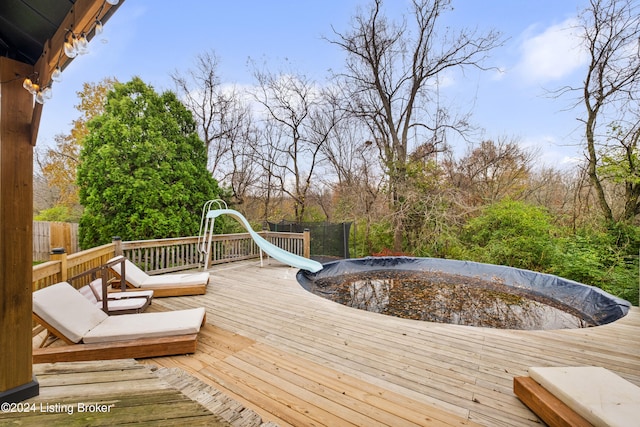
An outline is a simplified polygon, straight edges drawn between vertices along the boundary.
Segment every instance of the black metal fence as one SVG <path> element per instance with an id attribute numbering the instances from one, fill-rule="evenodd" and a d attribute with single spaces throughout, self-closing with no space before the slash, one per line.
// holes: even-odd
<path id="1" fill-rule="evenodd" d="M 310 237 L 311 255 L 314 259 L 323 258 L 350 258 L 349 243 L 349 236 L 352 223 L 350 222 L 337 223 L 319 222 L 313 222 L 297 223 L 283 220 L 277 223 L 268 222 L 270 231 L 281 232 L 291 232 L 300 233 L 307 229 L 310 231 Z"/>

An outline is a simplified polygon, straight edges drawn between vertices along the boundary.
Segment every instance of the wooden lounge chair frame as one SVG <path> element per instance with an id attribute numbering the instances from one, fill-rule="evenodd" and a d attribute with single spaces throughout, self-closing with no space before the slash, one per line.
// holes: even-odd
<path id="1" fill-rule="evenodd" d="M 128 289 L 133 290 L 154 290 L 154 297 L 160 298 L 164 297 L 183 296 L 202 295 L 206 294 L 207 283 L 195 285 L 179 286 L 172 287 L 168 286 L 151 286 L 137 287 L 130 283 L 126 279 L 126 263 L 127 259 L 124 257 L 120 257 L 117 259 L 111 260 L 104 265 L 108 267 L 118 280 L 111 282 L 112 287 L 112 291 L 117 292 L 119 291 L 124 292 Z M 122 274 L 119 273 L 111 267 L 120 264 Z M 120 282 L 120 286 L 118 291 L 117 282 Z"/>
<path id="2" fill-rule="evenodd" d="M 66 361 L 77 361 L 106 360 L 126 358 L 143 358 L 194 353 L 196 351 L 198 334 L 181 335 L 155 338 L 146 338 L 105 343 L 77 344 L 72 342 L 61 333 L 33 312 L 33 320 L 47 329 L 48 334 L 45 340 L 51 336 L 59 338 L 68 345 L 43 347 L 33 349 L 33 363 L 44 363 Z M 206 315 L 204 316 L 202 326 L 206 321 Z"/>
<path id="3" fill-rule="evenodd" d="M 118 331 L 130 323 L 123 317 L 110 317 L 83 296 L 67 282 L 61 282 L 38 291 L 37 305 L 35 292 L 32 314 L 34 321 L 47 330 L 47 335 L 39 348 L 33 349 L 32 354 L 33 363 L 39 363 L 63 361 L 76 361 L 103 360 L 125 358 L 144 358 L 171 355 L 178 355 L 196 352 L 198 331 L 206 322 L 206 311 L 202 308 L 189 310 L 190 320 L 185 323 L 180 322 L 180 310 L 166 313 L 165 322 L 170 327 L 165 335 L 162 328 L 151 328 L 149 334 L 145 336 L 144 320 L 141 320 L 142 329 L 133 328 L 133 333 L 123 336 Z M 82 342 L 88 328 L 92 329 L 110 319 L 122 319 L 114 320 L 116 328 L 111 330 L 106 322 L 106 335 L 94 335 L 89 343 Z M 130 314 L 130 319 L 142 318 L 149 319 L 152 315 L 155 322 L 162 322 L 163 313 Z M 68 323 L 78 320 L 77 315 L 86 316 L 87 323 L 75 328 Z M 54 312 L 63 316 L 62 327 L 58 325 Z M 65 344 L 51 345 L 50 337 L 60 340 Z M 50 302 L 54 304 L 49 308 L 43 308 Z M 73 310 L 74 303 L 78 305 L 78 310 Z M 67 305 L 72 311 L 67 315 Z M 177 329 L 170 328 L 177 325 Z"/>
<path id="4" fill-rule="evenodd" d="M 136 299 L 146 298 L 146 302 L 138 308 L 126 310 L 110 310 L 108 305 L 109 297 L 108 289 L 116 279 L 109 280 L 109 275 L 108 262 L 107 264 L 96 267 L 76 275 L 68 279 L 68 282 L 73 286 L 75 281 L 88 276 L 90 282 L 100 277 L 101 281 L 101 295 L 96 295 L 93 287 L 89 287 L 99 301 L 102 301 L 102 310 L 109 315 L 115 315 L 139 313 L 142 312 L 151 304 L 152 300 L 150 297 L 136 296 Z"/>
<path id="5" fill-rule="evenodd" d="M 530 409 L 548 425 L 554 427 L 594 427 L 591 423 L 573 410 L 530 377 L 522 376 L 524 377 L 514 377 L 514 382 L 513 386 L 515 395 Z"/>

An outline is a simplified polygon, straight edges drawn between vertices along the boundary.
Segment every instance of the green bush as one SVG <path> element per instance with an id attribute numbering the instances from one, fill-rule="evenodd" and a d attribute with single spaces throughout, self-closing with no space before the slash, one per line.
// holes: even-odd
<path id="1" fill-rule="evenodd" d="M 586 284 L 598 287 L 612 294 L 629 301 L 634 305 L 638 305 L 638 228 L 618 224 L 614 224 L 604 231 L 586 230 L 581 230 L 578 234 L 558 240 L 559 251 L 556 261 L 550 271 L 557 275 Z"/>
<path id="2" fill-rule="evenodd" d="M 68 206 L 61 205 L 57 205 L 47 209 L 42 210 L 38 215 L 34 216 L 34 220 L 39 221 L 66 222 L 78 222 L 80 215 L 71 211 Z"/>
<path id="3" fill-rule="evenodd" d="M 556 251 L 552 234 L 553 229 L 551 216 L 542 208 L 522 202 L 506 199 L 485 208 L 481 215 L 472 219 L 465 225 L 461 240 L 469 245 L 465 255 L 476 261 L 503 265 L 539 271 L 544 271 L 553 263 Z"/>

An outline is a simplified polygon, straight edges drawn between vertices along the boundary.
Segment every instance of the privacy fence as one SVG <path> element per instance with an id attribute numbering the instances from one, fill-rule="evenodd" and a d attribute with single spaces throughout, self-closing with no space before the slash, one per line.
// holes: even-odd
<path id="1" fill-rule="evenodd" d="M 64 248 L 67 254 L 75 253 L 79 251 L 78 238 L 78 223 L 73 223 L 38 221 L 33 221 L 33 261 L 46 261 L 50 259 L 50 254 L 54 248 Z"/>

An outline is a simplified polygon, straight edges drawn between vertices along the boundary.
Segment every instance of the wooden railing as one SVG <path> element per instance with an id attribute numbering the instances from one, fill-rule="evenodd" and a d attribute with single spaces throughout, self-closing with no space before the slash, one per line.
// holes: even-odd
<path id="1" fill-rule="evenodd" d="M 62 281 L 103 264 L 111 258 L 115 256 L 115 244 L 111 243 L 105 245 L 68 255 L 64 252 L 51 254 L 51 261 L 40 264 L 33 267 L 32 279 L 34 291 Z M 79 287 L 87 283 L 78 283 Z"/>
<path id="2" fill-rule="evenodd" d="M 116 254 L 123 255 L 146 272 L 150 274 L 157 274 L 192 269 L 199 267 L 199 254 L 197 250 L 198 237 L 188 237 L 184 238 L 175 238 L 152 240 L 124 241 L 114 240 L 116 247 Z"/>
<path id="3" fill-rule="evenodd" d="M 33 291 L 37 290 L 62 281 L 103 264 L 116 255 L 123 255 L 149 274 L 157 274 L 198 268 L 202 263 L 198 249 L 198 237 L 193 237 L 135 241 L 125 241 L 115 238 L 112 243 L 69 255 L 65 253 L 52 253 L 51 261 L 33 266 Z M 248 233 L 213 235 L 209 266 L 211 265 L 260 257 L 260 250 Z M 266 240 L 283 249 L 301 256 L 310 257 L 310 236 L 308 231 L 301 233 L 264 232 L 259 232 Z M 79 287 L 87 284 L 81 281 L 74 281 L 73 285 Z"/>

